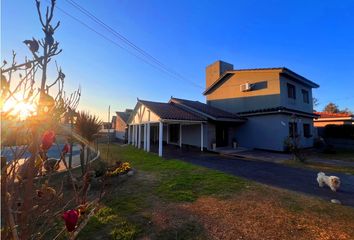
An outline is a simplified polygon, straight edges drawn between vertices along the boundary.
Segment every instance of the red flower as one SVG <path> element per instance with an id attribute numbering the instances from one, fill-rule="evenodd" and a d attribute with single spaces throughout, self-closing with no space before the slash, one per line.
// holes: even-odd
<path id="1" fill-rule="evenodd" d="M 68 232 L 70 232 L 74 231 L 79 218 L 79 211 L 77 210 L 69 210 L 65 212 L 64 212 L 62 216 L 63 220 L 64 219 L 66 227 Z"/>
<path id="2" fill-rule="evenodd" d="M 67 154 L 69 151 L 70 153 L 70 145 L 69 144 L 65 144 L 62 150 L 62 153 Z"/>
<path id="3" fill-rule="evenodd" d="M 54 131 L 47 131 L 43 134 L 42 139 L 42 145 L 41 145 L 43 150 L 47 150 L 52 147 L 54 140 L 55 142 L 55 135 Z"/>

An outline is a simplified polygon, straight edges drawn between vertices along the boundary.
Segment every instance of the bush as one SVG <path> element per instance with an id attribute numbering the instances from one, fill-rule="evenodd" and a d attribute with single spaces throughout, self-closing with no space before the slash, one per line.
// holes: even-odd
<path id="1" fill-rule="evenodd" d="M 324 130 L 325 134 L 326 137 L 335 138 L 341 138 L 350 139 L 354 139 L 354 125 L 336 125 L 330 124 L 332 125 L 327 125 Z"/>

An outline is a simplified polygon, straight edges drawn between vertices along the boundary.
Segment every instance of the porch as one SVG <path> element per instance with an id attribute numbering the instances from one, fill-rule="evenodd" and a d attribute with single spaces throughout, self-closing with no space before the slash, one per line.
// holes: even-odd
<path id="1" fill-rule="evenodd" d="M 170 149 L 182 149 L 182 146 L 192 146 L 195 148 L 199 148 L 201 152 L 205 149 L 206 137 L 205 132 L 206 124 L 202 121 L 176 121 L 178 120 L 168 121 L 164 120 L 159 122 L 147 122 L 139 124 L 132 124 L 128 126 L 128 143 L 138 148 L 148 152 L 156 152 L 159 156 L 163 156 L 164 148 L 168 145 Z"/>
<path id="2" fill-rule="evenodd" d="M 199 148 L 201 152 L 205 149 L 210 149 L 215 145 L 217 147 L 230 146 L 231 138 L 235 135 L 231 131 L 233 127 L 245 122 L 245 120 L 237 116 L 212 107 L 206 104 L 201 103 L 197 101 L 190 101 L 181 99 L 171 98 L 170 102 L 167 103 L 139 100 L 133 111 L 128 121 L 128 143 L 138 148 L 143 149 L 149 153 L 153 144 L 158 146 L 158 155 L 162 157 L 164 145 L 170 145 L 182 148 L 182 146 L 193 146 Z"/>

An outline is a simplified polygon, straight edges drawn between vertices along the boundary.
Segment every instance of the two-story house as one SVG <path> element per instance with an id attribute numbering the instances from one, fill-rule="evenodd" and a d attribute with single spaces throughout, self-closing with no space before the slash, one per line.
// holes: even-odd
<path id="1" fill-rule="evenodd" d="M 206 89 L 203 94 L 206 96 L 207 104 L 209 105 L 238 115 L 247 118 L 247 122 L 235 128 L 228 128 L 229 133 L 241 146 L 279 151 L 283 151 L 284 147 L 284 140 L 295 133 L 299 138 L 301 147 L 312 147 L 315 133 L 313 126 L 313 119 L 315 115 L 313 111 L 312 92 L 312 88 L 317 88 L 319 85 L 292 71 L 284 67 L 274 68 L 241 69 L 237 70 L 233 69 L 233 65 L 221 61 L 217 61 L 206 68 Z"/>
<path id="2" fill-rule="evenodd" d="M 280 151 L 284 151 L 284 142 L 290 135 L 299 137 L 301 147 L 309 147 L 313 145 L 314 132 L 313 123 L 312 88 L 318 88 L 317 84 L 305 78 L 286 68 L 271 68 L 235 70 L 232 64 L 218 61 L 206 67 L 206 89 L 203 93 L 206 97 L 206 103 L 176 98 L 172 97 L 168 103 L 139 100 L 128 120 L 128 142 L 138 147 L 144 147 L 144 150 L 150 151 L 150 144 L 158 143 L 158 154 L 162 157 L 163 144 L 171 144 L 181 147 L 185 145 L 200 147 L 201 151 L 218 147 L 231 147 L 235 141 L 242 147 Z"/>

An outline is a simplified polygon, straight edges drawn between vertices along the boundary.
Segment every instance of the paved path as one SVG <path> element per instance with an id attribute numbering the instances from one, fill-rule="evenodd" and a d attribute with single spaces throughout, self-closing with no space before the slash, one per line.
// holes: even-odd
<path id="1" fill-rule="evenodd" d="M 316 180 L 318 171 L 296 168 L 274 163 L 258 161 L 244 160 L 234 157 L 229 157 L 211 153 L 202 153 L 191 150 L 166 149 L 164 153 L 165 158 L 175 158 L 194 164 L 221 171 L 246 178 L 254 181 L 274 186 L 315 196 L 320 197 L 328 201 L 332 199 L 339 199 L 343 205 L 348 205 L 354 207 L 354 175 L 349 175 L 337 173 L 331 173 L 341 178 L 342 185 L 338 192 L 332 192 L 328 187 L 320 188 Z M 326 172 L 326 174 L 331 174 L 330 172 Z"/>
<path id="2" fill-rule="evenodd" d="M 233 150 L 229 148 L 226 150 L 221 149 L 219 152 L 223 155 L 229 155 L 240 158 L 244 158 L 254 160 L 258 160 L 271 162 L 276 163 L 281 163 L 285 161 L 286 160 L 291 160 L 293 159 L 293 155 L 288 153 L 283 153 L 273 152 L 261 150 L 245 150 L 241 148 Z M 321 163 L 323 164 L 335 166 L 352 167 L 354 168 L 354 161 L 347 161 L 332 159 L 326 159 L 313 156 L 306 154 L 310 156 L 306 156 L 306 161 L 310 163 Z"/>

